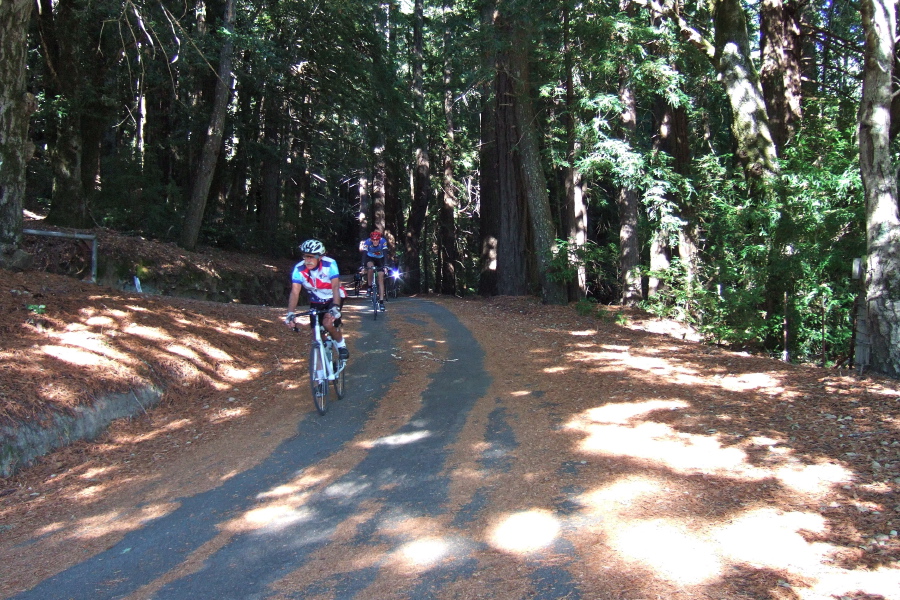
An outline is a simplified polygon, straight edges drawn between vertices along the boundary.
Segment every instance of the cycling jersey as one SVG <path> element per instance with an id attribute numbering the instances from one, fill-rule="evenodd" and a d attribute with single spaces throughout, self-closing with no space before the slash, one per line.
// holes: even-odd
<path id="1" fill-rule="evenodd" d="M 333 300 L 333 294 L 332 281 L 340 276 L 336 261 L 322 255 L 318 268 L 311 270 L 307 269 L 303 261 L 296 264 L 292 273 L 292 283 L 300 284 L 307 291 L 311 303 L 318 304 L 323 304 Z M 346 292 L 341 285 L 340 290 L 340 298 L 346 298 Z"/>
<path id="2" fill-rule="evenodd" d="M 363 244 L 364 245 L 364 249 L 369 257 L 378 258 L 383 258 L 388 247 L 386 239 L 382 237 L 378 243 L 373 242 L 370 238 L 365 240 Z"/>

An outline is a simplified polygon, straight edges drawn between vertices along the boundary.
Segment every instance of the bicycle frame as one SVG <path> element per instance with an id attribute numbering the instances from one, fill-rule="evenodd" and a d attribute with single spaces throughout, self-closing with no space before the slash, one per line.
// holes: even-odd
<path id="1" fill-rule="evenodd" d="M 327 311 L 311 308 L 306 312 L 313 320 L 313 337 L 310 355 L 310 382 L 315 406 L 320 415 L 324 415 L 327 410 L 327 398 L 329 381 L 334 384 L 336 395 L 340 398 L 344 396 L 344 385 L 342 373 L 347 363 L 338 357 L 338 349 L 335 342 L 330 336 L 322 323 L 322 316 Z M 299 331 L 295 319 L 294 330 Z"/>

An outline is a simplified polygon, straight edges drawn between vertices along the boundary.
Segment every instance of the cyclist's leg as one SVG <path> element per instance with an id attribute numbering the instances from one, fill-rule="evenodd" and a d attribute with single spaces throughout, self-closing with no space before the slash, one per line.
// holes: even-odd
<path id="1" fill-rule="evenodd" d="M 379 269 L 377 274 L 379 293 L 379 300 L 383 302 L 385 297 L 384 278 L 384 274 L 383 269 Z"/>
<path id="2" fill-rule="evenodd" d="M 373 284 L 373 279 L 374 261 L 369 257 L 367 264 L 367 283 L 369 291 L 371 292 Z"/>

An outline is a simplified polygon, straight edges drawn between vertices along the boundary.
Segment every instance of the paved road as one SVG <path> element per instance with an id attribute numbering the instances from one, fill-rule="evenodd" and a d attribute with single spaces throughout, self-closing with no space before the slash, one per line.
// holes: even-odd
<path id="1" fill-rule="evenodd" d="M 318 592 L 334 598 L 367 598 L 366 589 L 380 574 L 377 562 L 318 581 L 314 589 L 276 594 L 271 585 L 305 566 L 332 541 L 337 531 L 352 521 L 352 545 L 377 547 L 385 557 L 405 542 L 379 534 L 386 523 L 437 515 L 446 509 L 448 482 L 444 475 L 445 461 L 474 403 L 485 394 L 491 381 L 483 366 L 484 354 L 473 337 L 448 310 L 423 300 L 402 299 L 391 303 L 385 319 L 363 318 L 352 361 L 346 399 L 333 404 L 325 417 L 305 418 L 296 435 L 282 444 L 267 460 L 210 491 L 180 500 L 180 508 L 132 533 L 110 549 L 47 580 L 15 599 L 112 599 L 139 597 L 180 600 L 191 598 L 239 599 L 308 597 Z M 353 469 L 279 518 L 276 525 L 230 537 L 225 544 L 215 545 L 214 539 L 221 539 L 218 525 L 257 506 L 261 495 L 290 481 L 338 451 L 359 433 L 396 376 L 387 323 L 392 319 L 404 319 L 441 329 L 451 359 L 441 365 L 423 394 L 421 408 L 387 440 L 373 446 Z M 441 583 L 466 577 L 472 563 L 465 558 L 475 542 L 460 540 L 453 549 L 460 560 L 447 561 L 417 578 L 411 598 L 429 598 Z M 454 526 L 464 527 L 485 501 L 477 494 L 470 504 L 454 515 Z M 515 444 L 501 418 L 493 424 L 494 445 L 501 449 Z M 555 581 L 556 592 L 572 592 L 558 574 L 542 573 L 545 581 Z M 209 554 L 195 569 L 179 568 L 197 551 Z M 486 458 L 502 469 L 502 451 Z"/>

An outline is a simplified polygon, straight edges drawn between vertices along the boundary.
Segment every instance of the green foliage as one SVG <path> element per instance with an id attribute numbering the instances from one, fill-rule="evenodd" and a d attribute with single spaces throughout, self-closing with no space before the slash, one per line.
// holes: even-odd
<path id="1" fill-rule="evenodd" d="M 27 306 L 28 310 L 34 314 L 38 315 L 42 315 L 46 313 L 46 305 L 36 305 L 32 304 Z"/>
<path id="2" fill-rule="evenodd" d="M 618 279 L 618 247 L 613 244 L 602 246 L 590 241 L 580 246 L 558 239 L 555 250 L 550 262 L 550 279 L 557 282 L 570 283 L 577 281 L 578 269 L 583 267 L 586 274 L 589 298 L 604 303 L 614 303 L 620 296 L 620 285 Z"/>

